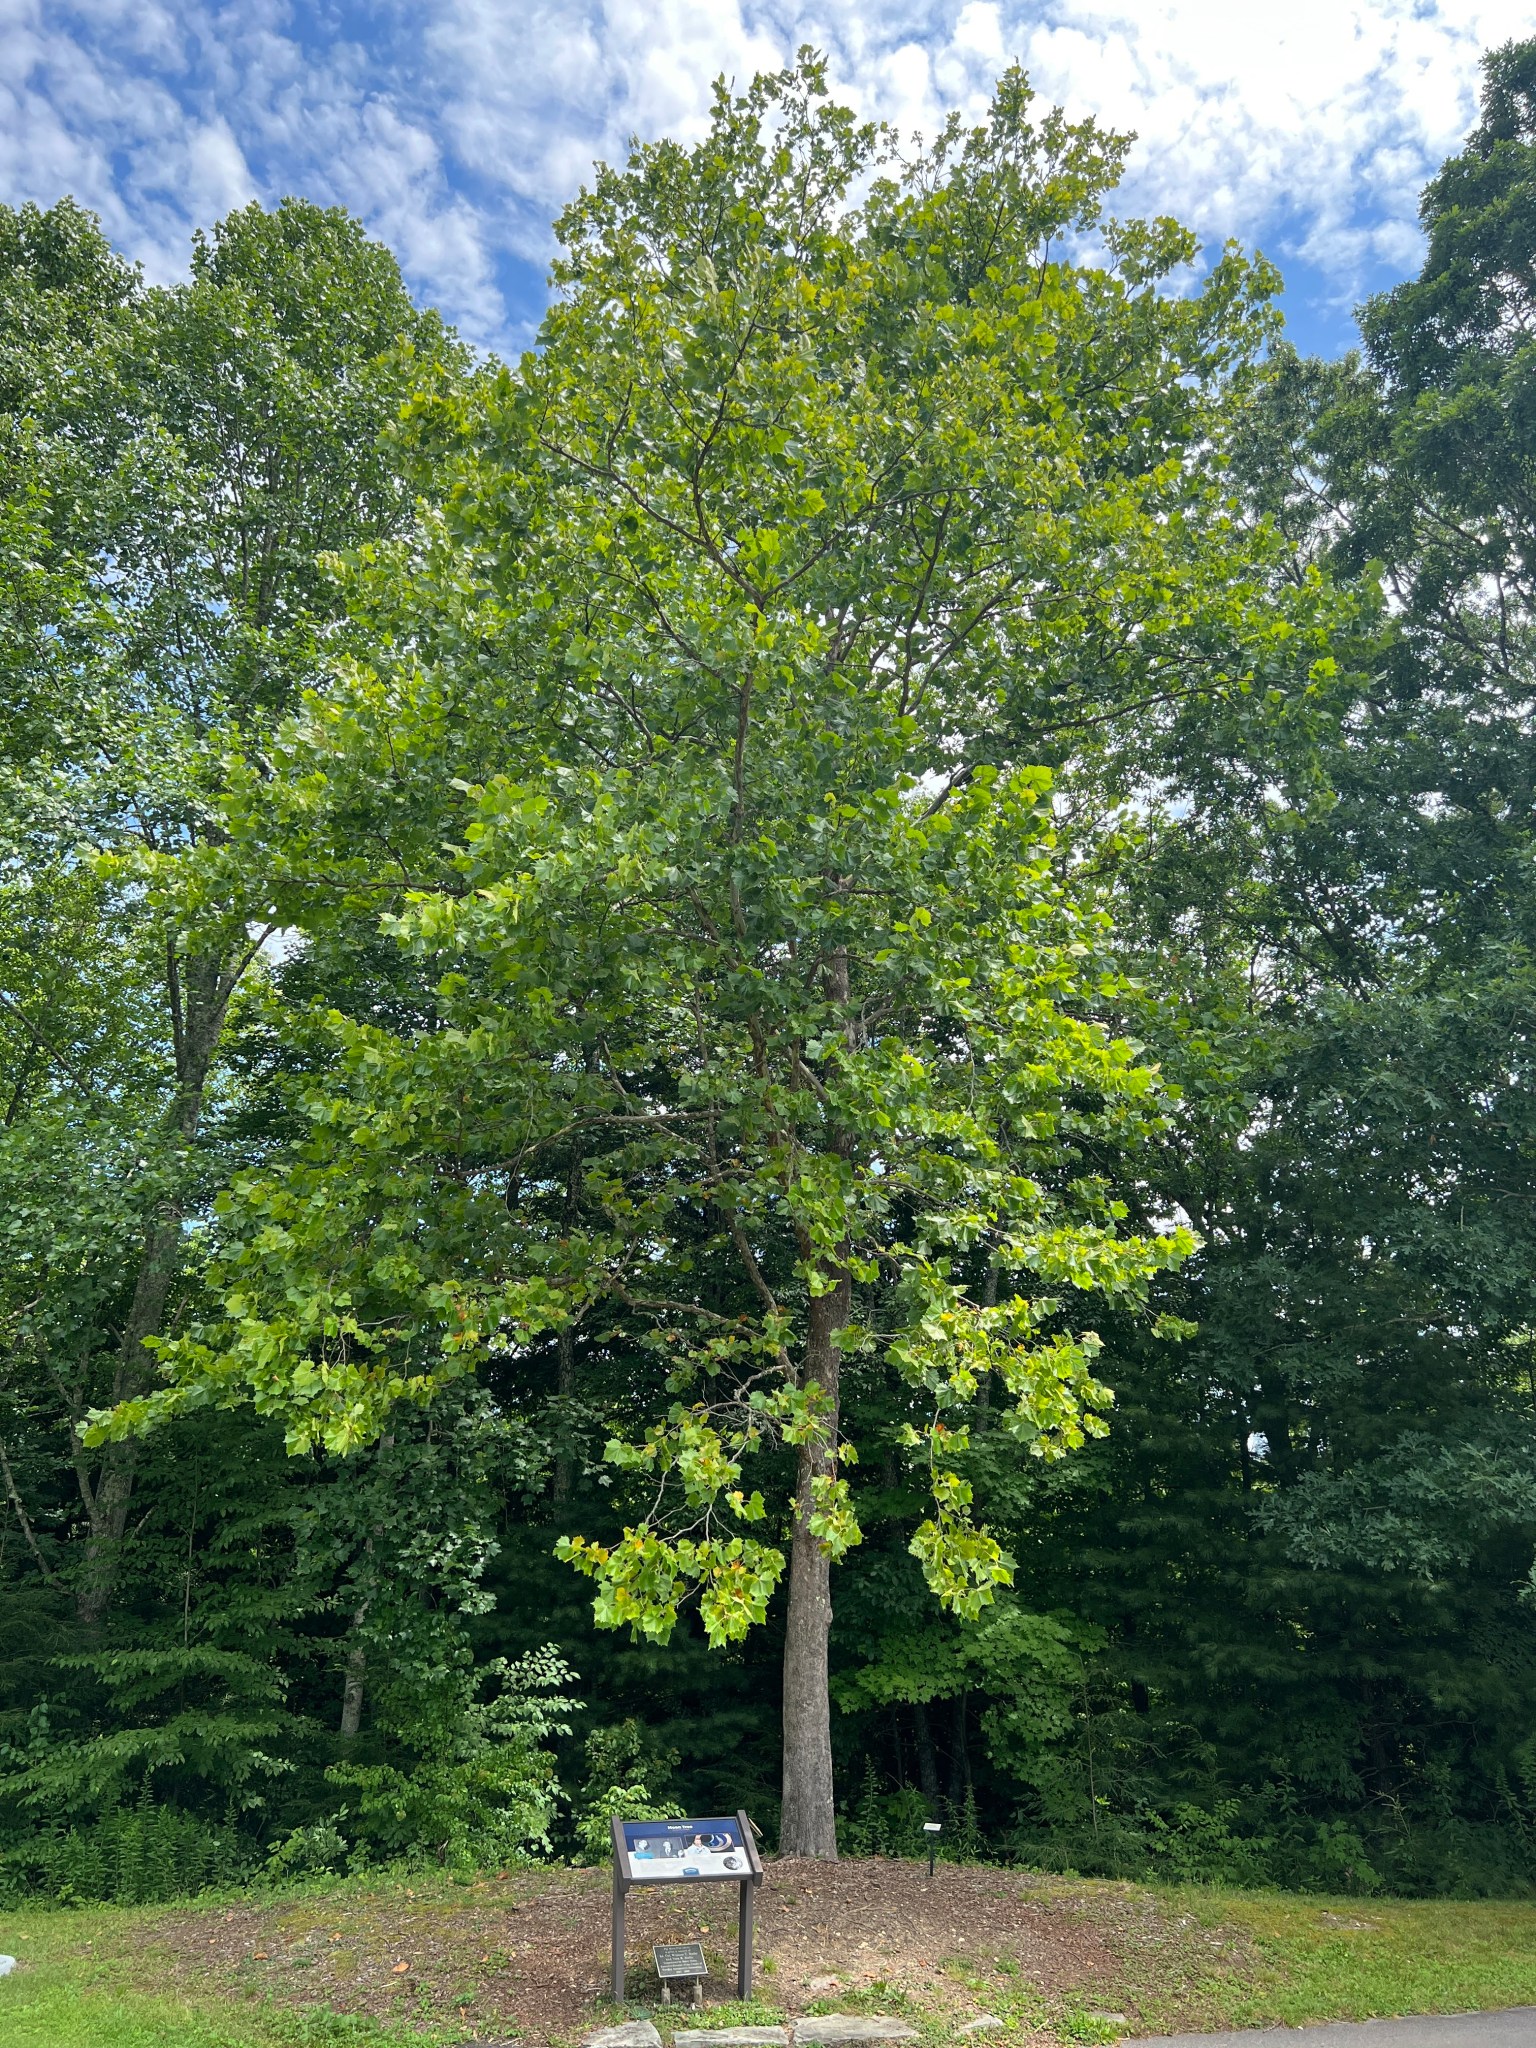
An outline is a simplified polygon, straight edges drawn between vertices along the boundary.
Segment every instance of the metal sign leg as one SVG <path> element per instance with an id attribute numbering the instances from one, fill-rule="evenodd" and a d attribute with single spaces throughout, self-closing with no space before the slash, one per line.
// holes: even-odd
<path id="1" fill-rule="evenodd" d="M 623 2003 L 625 1989 L 625 1888 L 621 1877 L 616 1869 L 613 1884 L 612 1922 L 612 1996 L 616 2003 Z"/>
<path id="2" fill-rule="evenodd" d="M 739 1887 L 738 1940 L 738 1997 L 745 2002 L 751 1998 L 753 1948 L 753 1898 L 755 1887 L 751 1881 L 743 1881 Z"/>

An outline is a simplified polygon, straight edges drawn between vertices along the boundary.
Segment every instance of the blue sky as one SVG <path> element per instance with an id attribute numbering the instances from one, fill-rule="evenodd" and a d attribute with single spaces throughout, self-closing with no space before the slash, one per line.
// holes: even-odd
<path id="1" fill-rule="evenodd" d="M 550 219 L 597 158 L 621 155 L 630 134 L 696 136 L 706 115 L 710 81 L 780 64 L 804 41 L 824 49 L 840 93 L 864 112 L 922 131 L 949 105 L 977 114 L 993 77 L 1013 57 L 1024 62 L 1043 98 L 1139 134 L 1119 211 L 1175 212 L 1215 248 L 1228 236 L 1265 250 L 1287 275 L 1286 315 L 1299 346 L 1337 352 L 1353 339 L 1350 307 L 1418 266 L 1418 189 L 1474 119 L 1481 50 L 1536 29 L 1536 0 L 1111 0 L 506 0 L 313 0 L 0 0 L 0 198 L 48 203 L 67 191 L 99 213 L 113 239 L 159 281 L 181 274 L 191 231 L 242 201 L 294 192 L 349 207 L 395 249 L 413 286 L 480 343 L 511 352 L 528 343 L 541 311 Z"/>

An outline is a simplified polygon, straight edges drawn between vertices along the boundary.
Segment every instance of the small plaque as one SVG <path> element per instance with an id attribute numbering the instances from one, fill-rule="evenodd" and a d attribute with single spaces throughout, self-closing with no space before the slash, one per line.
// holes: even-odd
<path id="1" fill-rule="evenodd" d="M 701 1944 L 697 1943 L 657 1944 L 653 1949 L 653 1957 L 658 1975 L 663 1982 L 703 1979 L 709 1974 Z"/>

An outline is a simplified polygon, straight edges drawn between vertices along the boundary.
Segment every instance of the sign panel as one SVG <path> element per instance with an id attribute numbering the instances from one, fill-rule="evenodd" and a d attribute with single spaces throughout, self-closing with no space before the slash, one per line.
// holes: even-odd
<path id="1" fill-rule="evenodd" d="M 738 1886 L 738 1996 L 745 2001 L 751 1994 L 754 1889 L 764 1875 L 746 1812 L 737 1815 L 657 1821 L 624 1820 L 614 1815 L 610 1821 L 614 1857 L 612 1913 L 612 1983 L 614 2000 L 623 2002 L 626 1980 L 625 1905 L 631 1885 L 658 1882 L 732 1882 Z M 655 1950 L 659 1972 L 666 1944 Z M 663 1971 L 663 1994 L 668 1998 L 667 1975 Z M 702 1981 L 696 1980 L 695 2003 Z"/>
<path id="2" fill-rule="evenodd" d="M 633 1883 L 691 1879 L 748 1879 L 754 1875 L 756 1862 L 743 1838 L 742 1826 L 738 1817 L 715 1817 L 660 1821 L 625 1821 L 621 1822 L 627 1874 Z"/>

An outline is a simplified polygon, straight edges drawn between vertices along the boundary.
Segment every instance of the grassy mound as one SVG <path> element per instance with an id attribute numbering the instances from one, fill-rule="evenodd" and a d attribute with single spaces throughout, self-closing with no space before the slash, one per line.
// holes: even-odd
<path id="1" fill-rule="evenodd" d="M 1076 1881 L 973 1866 L 942 1865 L 931 1883 L 923 1865 L 855 1858 L 841 1864 L 773 1863 L 758 1903 L 758 1977 L 750 2010 L 733 2003 L 734 1892 L 702 1887 L 633 1895 L 629 1915 L 630 2011 L 653 2003 L 652 1942 L 684 1938 L 701 1940 L 713 1970 L 704 2024 L 830 2009 L 903 2013 L 936 2043 L 952 2041 L 964 2021 L 990 2014 L 1001 2024 L 981 2038 L 1029 2045 L 1104 2042 L 1145 2033 L 1536 2004 L 1536 1904 L 1380 1902 Z M 30 1912 L 0 1916 L 0 1945 L 23 1964 L 0 1984 L 0 2048 L 359 2048 L 517 2039 L 531 2048 L 569 2043 L 616 2013 L 607 2001 L 607 1873 L 543 1868 L 457 1881 L 435 1875 L 347 1880 L 273 1895 L 230 1895 L 183 1907 Z"/>

